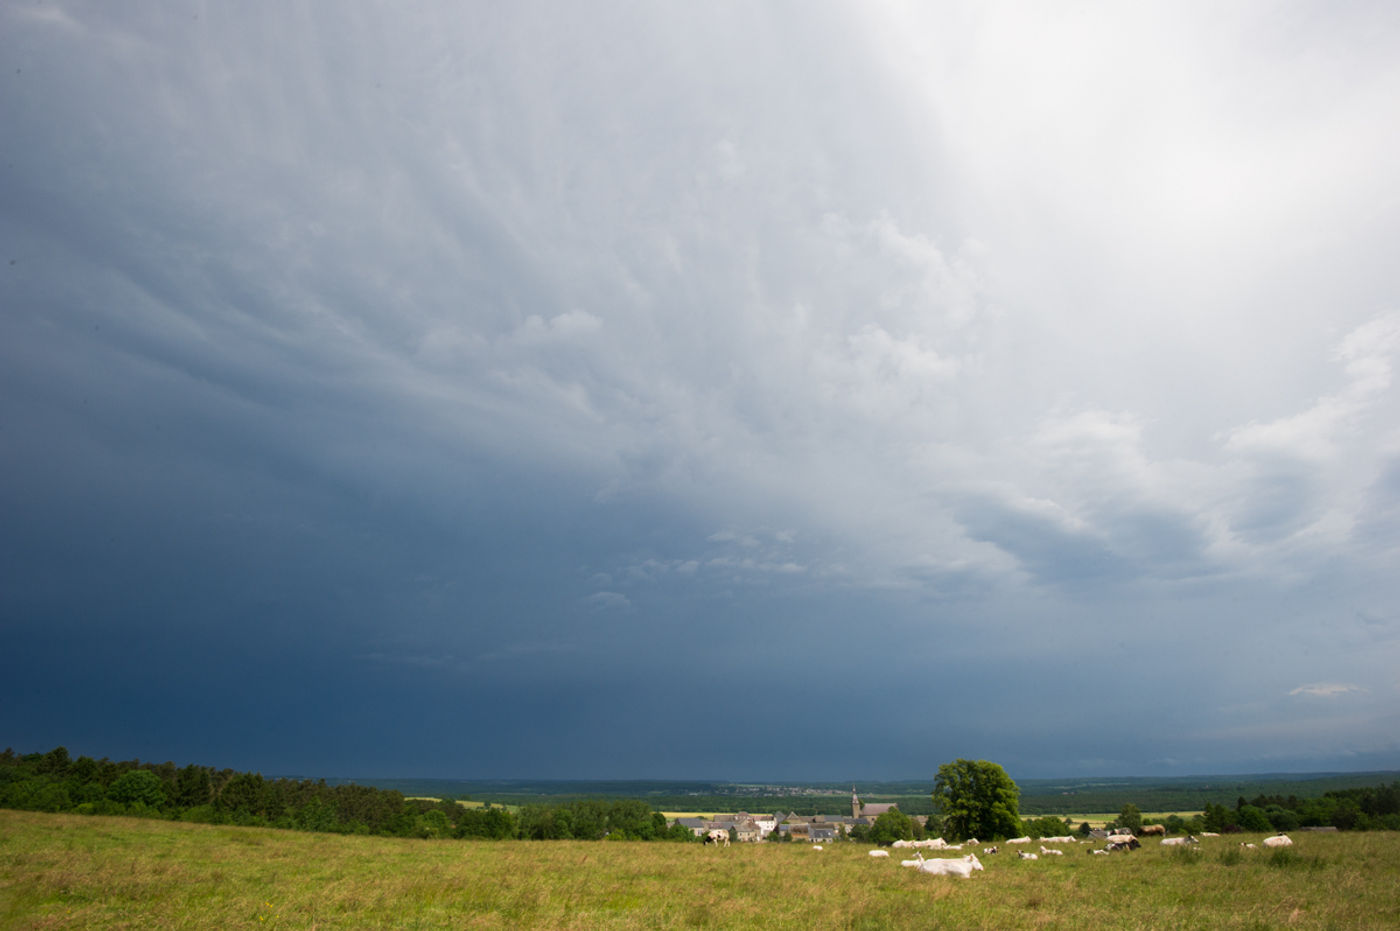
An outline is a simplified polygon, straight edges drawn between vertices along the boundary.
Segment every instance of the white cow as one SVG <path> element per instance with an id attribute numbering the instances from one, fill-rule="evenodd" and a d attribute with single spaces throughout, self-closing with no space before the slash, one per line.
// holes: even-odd
<path id="1" fill-rule="evenodd" d="M 1007 840 L 1006 843 L 1011 844 L 1029 844 L 1032 839 L 1028 836 L 1024 836 Z"/>
<path id="2" fill-rule="evenodd" d="M 920 871 L 933 875 L 949 875 L 970 878 L 972 870 L 983 870 L 984 868 L 974 853 L 964 857 L 955 859 L 936 858 L 924 861 L 919 867 Z"/>
<path id="3" fill-rule="evenodd" d="M 1064 852 L 1058 849 L 1050 848 L 1041 845 L 1040 852 L 1043 855 L 1062 856 Z"/>
<path id="4" fill-rule="evenodd" d="M 925 862 L 923 855 L 916 852 L 915 859 L 901 860 L 901 867 L 918 867 Z"/>
<path id="5" fill-rule="evenodd" d="M 1034 853 L 1030 853 L 1022 851 L 1018 851 L 1018 857 L 1023 860 L 1038 860 L 1038 855 Z"/>
<path id="6" fill-rule="evenodd" d="M 1274 848 L 1288 847 L 1293 845 L 1293 841 L 1286 834 L 1281 834 L 1265 838 L 1262 842 L 1265 847 Z"/>
<path id="7" fill-rule="evenodd" d="M 813 844 L 811 847 L 812 850 L 820 851 L 823 850 L 823 846 L 818 844 Z"/>
<path id="8" fill-rule="evenodd" d="M 1188 836 L 1184 837 L 1170 837 L 1162 839 L 1159 843 L 1163 846 L 1186 846 L 1190 844 L 1196 844 L 1200 842 L 1193 836 Z"/>
<path id="9" fill-rule="evenodd" d="M 888 850 L 878 849 L 868 851 L 868 855 L 873 858 L 888 858 L 890 855 Z"/>
<path id="10" fill-rule="evenodd" d="M 721 829 L 709 830 L 705 838 L 704 843 L 727 847 L 730 845 L 729 831 Z"/>

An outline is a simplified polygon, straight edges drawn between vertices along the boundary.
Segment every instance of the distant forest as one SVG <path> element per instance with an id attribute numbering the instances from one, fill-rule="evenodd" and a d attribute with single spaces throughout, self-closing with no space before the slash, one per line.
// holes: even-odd
<path id="1" fill-rule="evenodd" d="M 513 806 L 604 797 L 640 798 L 658 810 L 714 813 L 738 811 L 836 815 L 850 813 L 851 783 L 819 783 L 792 785 L 664 781 L 370 779 L 375 786 L 397 789 L 409 796 L 456 797 Z M 1017 779 L 1022 816 L 1117 813 L 1128 803 L 1145 812 L 1200 812 L 1210 805 L 1236 806 L 1240 800 L 1277 797 L 1305 799 L 1379 786 L 1400 779 L 1400 772 L 1385 771 L 1368 773 L 1106 778 L 1079 780 L 1047 779 Z M 863 802 L 895 803 L 908 815 L 933 815 L 932 780 L 862 781 L 854 786 Z"/>
<path id="2" fill-rule="evenodd" d="M 11 748 L 0 754 L 0 808 L 102 815 L 119 815 L 324 832 L 428 838 L 550 839 L 554 838 L 694 841 L 694 834 L 684 828 L 668 826 L 666 818 L 643 800 L 595 799 L 527 804 L 514 810 L 503 807 L 466 807 L 449 798 L 434 800 L 407 798 L 400 790 L 343 782 L 334 785 L 322 779 L 264 778 L 261 774 L 191 765 L 71 757 L 65 747 L 40 754 L 16 755 Z"/>
<path id="3" fill-rule="evenodd" d="M 43 753 L 17 754 L 10 748 L 0 755 L 0 808 L 132 816 L 316 831 L 430 838 L 694 840 L 690 830 L 670 825 L 662 812 L 850 814 L 850 785 L 833 783 L 787 786 L 706 782 L 605 781 L 481 781 L 376 779 L 360 781 L 292 776 L 272 777 L 205 766 L 71 757 L 66 747 Z M 1345 830 L 1400 829 L 1400 773 L 1384 773 L 1074 780 L 1030 779 L 1020 782 L 1020 809 L 1030 833 L 1058 833 L 1066 815 L 1121 812 L 1128 805 L 1141 812 L 1202 812 L 1189 819 L 1164 818 L 1171 830 L 1284 830 L 1327 825 Z M 856 787 L 864 802 L 895 802 L 906 815 L 932 815 L 931 782 L 863 782 Z"/>

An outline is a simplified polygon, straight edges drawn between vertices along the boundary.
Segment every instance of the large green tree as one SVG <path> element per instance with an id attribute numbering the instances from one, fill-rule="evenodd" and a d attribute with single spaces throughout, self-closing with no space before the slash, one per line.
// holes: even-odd
<path id="1" fill-rule="evenodd" d="M 1142 814 L 1138 807 L 1131 803 L 1126 803 L 1122 808 L 1117 820 L 1117 827 L 1126 828 L 1134 834 L 1141 833 L 1143 822 Z"/>
<path id="2" fill-rule="evenodd" d="M 868 841 L 884 846 L 888 846 L 897 840 L 913 840 L 913 820 L 895 808 L 879 815 L 869 829 L 867 836 Z"/>
<path id="3" fill-rule="evenodd" d="M 983 839 L 997 839 L 1017 836 L 1022 828 L 1019 810 L 1019 789 L 1000 765 L 991 762 L 959 759 L 939 767 L 932 796 L 935 808 L 941 815 L 944 832 L 956 840 L 972 837 Z"/>
<path id="4" fill-rule="evenodd" d="M 109 796 L 112 800 L 130 805 L 138 803 L 151 808 L 157 808 L 165 803 L 166 795 L 163 783 L 157 775 L 149 770 L 139 769 L 128 771 L 114 781 L 109 790 Z"/>

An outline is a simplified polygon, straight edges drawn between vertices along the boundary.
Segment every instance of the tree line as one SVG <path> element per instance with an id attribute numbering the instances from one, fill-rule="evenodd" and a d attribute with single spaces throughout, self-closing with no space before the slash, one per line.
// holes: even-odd
<path id="1" fill-rule="evenodd" d="M 1231 833 L 1240 832 L 1261 833 L 1284 832 L 1313 827 L 1330 827 L 1347 831 L 1400 830 L 1400 780 L 1387 785 L 1331 790 L 1318 797 L 1300 799 L 1297 795 L 1260 794 L 1252 799 L 1238 797 L 1233 808 L 1220 803 L 1207 803 L 1202 813 L 1186 818 L 1172 814 L 1161 821 L 1170 833 Z M 1136 832 L 1149 820 L 1143 818 L 1137 806 L 1128 803 L 1112 826 L 1126 827 Z"/>
<path id="2" fill-rule="evenodd" d="M 668 825 L 665 816 L 642 801 L 595 799 L 523 806 L 518 812 L 502 807 L 466 807 L 451 799 L 409 799 L 398 791 L 350 783 L 329 785 L 324 780 L 264 778 L 261 774 L 202 766 L 72 757 L 64 746 L 45 753 L 18 754 L 8 748 L 0 756 L 0 808 L 102 815 L 118 815 L 337 833 L 426 838 L 696 840 L 690 830 Z"/>
<path id="3" fill-rule="evenodd" d="M 1311 827 L 1332 827 L 1342 830 L 1400 830 L 1400 780 L 1384 785 L 1330 790 L 1313 799 L 1262 793 L 1250 800 L 1239 796 L 1233 810 L 1220 803 L 1206 803 L 1204 811 L 1188 818 L 1173 814 L 1159 822 L 1172 834 L 1213 832 L 1220 833 L 1243 832 L 1272 833 Z M 974 836 L 988 840 L 1023 835 L 1037 838 L 1070 834 L 1090 835 L 1090 825 L 1082 822 L 1076 829 L 1068 818 L 1052 815 L 1022 819 L 1019 810 L 1019 788 L 998 764 L 960 759 L 939 767 L 932 799 L 936 812 L 924 827 L 927 833 L 939 832 L 957 840 Z M 1125 827 L 1138 834 L 1147 822 L 1136 805 L 1128 802 L 1110 827 Z M 912 826 L 890 822 L 906 839 L 913 833 Z"/>

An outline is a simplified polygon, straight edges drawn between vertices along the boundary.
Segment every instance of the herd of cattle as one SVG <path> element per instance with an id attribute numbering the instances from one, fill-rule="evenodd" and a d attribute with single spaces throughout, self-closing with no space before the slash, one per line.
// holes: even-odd
<path id="1" fill-rule="evenodd" d="M 892 845 L 896 849 L 916 848 L 914 859 L 901 859 L 901 866 L 915 868 L 924 873 L 969 878 L 974 870 L 985 870 L 975 852 L 956 858 L 937 857 L 925 859 L 922 850 L 959 851 L 966 847 L 975 847 L 980 843 L 975 837 L 959 844 L 950 844 L 942 838 L 915 841 L 897 840 Z M 1085 851 L 1092 855 L 1107 855 L 1139 849 L 1142 841 L 1127 830 L 1107 835 L 1103 847 L 1091 846 Z M 1063 850 L 1045 844 L 1078 844 L 1078 839 L 1070 835 L 1040 838 L 1039 853 L 1017 850 L 1017 856 L 1023 860 L 1037 860 L 1042 856 L 1063 856 Z M 1161 845 L 1167 847 L 1184 847 L 1200 843 L 1196 836 L 1166 837 L 1162 826 L 1146 826 L 1141 832 L 1141 836 L 1162 835 Z M 727 847 L 730 843 L 728 831 L 711 829 L 704 839 L 704 843 Z M 1291 847 L 1293 842 L 1285 833 L 1263 838 L 1262 845 L 1267 848 Z M 1004 841 L 1007 845 L 1028 845 L 1033 841 L 1028 835 Z M 890 858 L 890 851 L 883 849 L 873 849 L 868 852 L 871 858 Z M 981 848 L 983 855 L 996 855 L 1001 851 L 998 845 Z M 1258 845 L 1244 842 L 1241 847 L 1255 850 Z M 1202 837 L 1218 837 L 1215 833 L 1203 832 Z M 823 850 L 821 845 L 812 845 L 811 850 Z"/>
<path id="2" fill-rule="evenodd" d="M 915 852 L 915 859 L 901 860 L 901 866 L 914 868 L 933 875 L 948 875 L 970 878 L 972 871 L 985 869 L 974 852 L 959 858 L 925 858 L 921 850 Z M 1095 855 L 1109 855 L 1115 852 L 1127 852 L 1141 847 L 1141 841 L 1131 833 L 1122 832 L 1108 835 L 1103 847 L 1091 847 L 1085 852 Z M 1037 860 L 1042 856 L 1063 856 L 1065 851 L 1045 844 L 1074 844 L 1079 842 L 1072 836 L 1042 838 L 1038 853 L 1018 849 L 1017 854 L 1021 860 Z M 979 844 L 975 838 L 961 844 L 950 844 L 939 838 L 925 841 L 896 841 L 893 846 L 948 850 L 960 850 L 965 846 Z M 1166 847 L 1183 847 L 1200 843 L 1196 836 L 1174 837 L 1162 837 L 1160 844 Z M 1292 847 L 1292 841 L 1285 833 L 1263 839 L 1262 843 L 1265 848 Z M 882 849 L 869 850 L 869 856 L 873 858 L 890 858 L 889 851 Z M 1006 840 L 1004 844 L 1027 845 L 1031 843 L 1030 836 Z M 1000 852 L 999 845 L 982 848 L 983 855 L 994 855 Z M 1144 835 L 1158 834 L 1164 836 L 1164 831 L 1142 831 Z M 1258 845 L 1246 842 L 1242 847 L 1255 849 Z M 1203 833 L 1207 837 L 1220 836 L 1212 833 Z"/>

